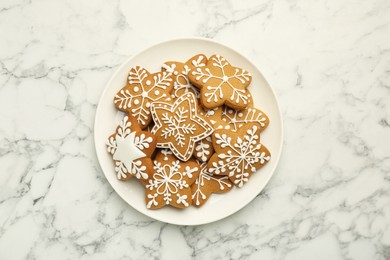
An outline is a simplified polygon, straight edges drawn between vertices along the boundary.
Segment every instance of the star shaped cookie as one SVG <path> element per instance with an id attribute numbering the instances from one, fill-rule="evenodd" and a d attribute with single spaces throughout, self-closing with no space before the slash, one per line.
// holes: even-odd
<path id="1" fill-rule="evenodd" d="M 172 105 L 168 102 L 154 102 L 151 106 L 151 112 L 155 125 L 152 130 L 152 133 L 156 136 L 157 142 L 157 147 L 162 148 L 170 148 L 174 154 L 182 161 L 187 161 L 192 155 L 194 150 L 195 142 L 199 141 L 212 134 L 213 128 L 198 112 L 197 101 L 193 93 L 188 93 L 182 94 Z"/>
<path id="2" fill-rule="evenodd" d="M 188 74 L 189 81 L 200 89 L 200 98 L 202 106 L 209 109 L 217 107 L 225 104 L 230 107 L 239 110 L 248 106 L 250 99 L 250 94 L 247 88 L 250 83 L 252 78 L 249 72 L 240 68 L 234 67 L 223 57 L 219 55 L 212 55 L 210 58 L 206 66 L 192 69 Z"/>
<path id="3" fill-rule="evenodd" d="M 118 180 L 126 180 L 135 177 L 141 180 L 146 180 L 153 174 L 153 166 L 151 157 L 156 147 L 156 139 L 151 133 L 142 131 L 141 130 L 135 118 L 131 116 L 125 116 L 117 128 L 115 133 L 110 136 L 106 142 L 107 150 L 112 156 L 115 163 L 115 170 Z"/>
<path id="4" fill-rule="evenodd" d="M 152 119 L 150 112 L 151 103 L 157 101 L 170 101 L 170 95 L 173 85 L 172 75 L 167 72 L 160 72 L 152 74 L 148 72 L 144 67 L 136 66 L 130 70 L 128 78 L 127 85 L 118 92 L 114 98 L 114 105 L 120 110 L 128 113 L 135 117 L 142 129 L 146 128 L 148 126 Z"/>

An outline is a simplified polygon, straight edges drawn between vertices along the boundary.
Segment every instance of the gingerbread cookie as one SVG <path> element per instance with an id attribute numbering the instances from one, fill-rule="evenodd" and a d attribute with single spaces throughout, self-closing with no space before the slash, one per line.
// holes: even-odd
<path id="1" fill-rule="evenodd" d="M 183 93 L 191 92 L 197 96 L 195 97 L 199 97 L 199 90 L 190 83 L 188 77 L 188 72 L 192 69 L 206 66 L 208 60 L 206 56 L 202 54 L 198 54 L 191 58 L 185 63 L 173 61 L 165 62 L 162 66 L 163 71 L 165 71 L 173 75 L 174 89 L 173 94 L 172 92 L 174 98 L 179 98 Z"/>
<path id="2" fill-rule="evenodd" d="M 227 176 L 214 175 L 208 172 L 207 167 L 207 163 L 202 163 L 200 167 L 201 169 L 200 173 L 194 184 L 191 186 L 192 196 L 192 201 L 194 206 L 198 207 L 202 206 L 208 199 L 212 193 L 223 193 L 227 192 L 231 190 L 233 185 Z"/>
<path id="3" fill-rule="evenodd" d="M 151 133 L 142 131 L 141 130 L 135 118 L 131 116 L 125 116 L 117 128 L 115 133 L 109 137 L 106 143 L 108 152 L 111 154 L 115 164 L 115 171 L 119 180 L 126 180 L 135 176 L 137 179 L 146 180 L 153 174 L 153 165 L 151 157 L 156 147 L 156 139 Z"/>
<path id="4" fill-rule="evenodd" d="M 178 208 L 184 208 L 189 207 L 192 203 L 191 191 L 190 187 L 195 181 L 199 174 L 200 170 L 199 164 L 193 159 L 183 162 L 178 159 L 173 155 L 169 154 L 158 153 L 154 161 L 154 173 L 146 186 L 146 195 L 145 197 L 147 209 L 157 209 L 169 205 Z"/>
<path id="5" fill-rule="evenodd" d="M 220 175 L 228 175 L 230 179 L 236 186 L 241 187 L 248 181 L 251 175 L 267 163 L 270 159 L 270 153 L 267 148 L 260 143 L 260 127 L 256 124 L 250 123 L 244 125 L 236 132 L 232 132 L 231 130 L 221 129 L 215 130 L 212 136 L 215 153 L 209 161 L 207 166 L 210 173 Z"/>
<path id="6" fill-rule="evenodd" d="M 162 148 L 169 148 L 172 150 L 173 154 L 181 160 L 186 161 L 190 158 L 194 151 L 195 143 L 209 136 L 213 131 L 212 127 L 198 112 L 197 101 L 193 93 L 188 92 L 179 97 L 173 104 L 166 102 L 154 102 L 151 106 L 151 112 L 155 125 L 152 130 L 152 133 L 156 135 L 157 141 L 157 147 Z"/>
<path id="7" fill-rule="evenodd" d="M 173 86 L 172 75 L 167 72 L 160 72 L 151 74 L 145 69 L 139 66 L 136 66 L 130 70 L 128 78 L 127 85 L 120 90 L 116 95 L 114 99 L 114 103 L 117 108 L 122 111 L 127 112 L 135 117 L 142 129 L 146 128 L 152 120 L 150 109 L 151 103 L 157 101 L 168 101 L 171 99 L 170 94 Z"/>
<path id="8" fill-rule="evenodd" d="M 243 69 L 231 66 L 229 62 L 226 59 L 219 55 L 212 55 L 210 58 L 206 66 L 192 69 L 188 75 L 190 82 L 200 89 L 200 98 L 202 106 L 208 109 L 214 108 L 225 104 L 230 107 L 236 109 L 243 109 L 249 105 L 250 94 L 247 88 L 250 83 L 252 78 L 249 72 Z"/>
<path id="9" fill-rule="evenodd" d="M 267 115 L 259 109 L 253 108 L 246 108 L 242 110 L 238 111 L 225 106 L 222 110 L 222 116 L 221 116 L 225 129 L 230 129 L 236 131 L 246 124 L 251 123 L 256 123 L 260 127 L 260 131 L 264 130 L 269 124 L 269 119 Z"/>

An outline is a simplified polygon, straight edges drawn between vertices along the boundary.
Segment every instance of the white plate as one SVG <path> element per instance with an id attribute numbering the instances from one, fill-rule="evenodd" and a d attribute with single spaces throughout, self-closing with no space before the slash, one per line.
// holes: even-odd
<path id="1" fill-rule="evenodd" d="M 127 203 L 140 212 L 152 218 L 165 222 L 180 225 L 197 225 L 209 223 L 226 217 L 241 209 L 256 197 L 260 193 L 272 176 L 277 165 L 281 152 L 283 137 L 282 116 L 276 97 L 272 89 L 255 65 L 246 58 L 234 50 L 220 43 L 211 40 L 199 38 L 191 38 L 189 39 L 179 39 L 163 42 L 148 48 L 127 60 L 115 73 L 106 86 L 98 105 L 95 120 L 95 146 L 99 162 L 106 177 L 113 188 Z M 200 52 L 208 56 L 215 54 L 220 54 L 225 57 L 235 66 L 244 68 L 252 73 L 252 82 L 249 87 L 254 99 L 255 106 L 265 112 L 270 117 L 270 124 L 261 136 L 261 141 L 271 152 L 271 161 L 255 174 L 243 188 L 235 188 L 226 194 L 212 194 L 209 200 L 201 208 L 191 207 L 183 210 L 167 207 L 156 210 L 147 210 L 145 203 L 145 192 L 143 186 L 134 179 L 126 182 L 117 180 L 112 159 L 106 148 L 105 141 L 112 134 L 122 118 L 123 113 L 116 110 L 113 104 L 113 99 L 116 93 L 125 85 L 128 72 L 132 66 L 140 65 L 152 72 L 160 71 L 161 65 L 166 61 L 185 61 Z"/>

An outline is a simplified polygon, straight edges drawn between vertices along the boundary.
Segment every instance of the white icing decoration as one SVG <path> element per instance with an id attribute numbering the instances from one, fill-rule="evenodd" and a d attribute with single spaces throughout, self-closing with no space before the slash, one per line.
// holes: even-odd
<path id="1" fill-rule="evenodd" d="M 147 204 L 147 208 L 151 208 L 151 205 L 157 206 L 158 202 L 154 199 L 161 195 L 162 195 L 167 206 L 171 203 L 172 199 L 172 194 L 180 195 L 178 197 L 177 203 L 185 205 L 186 207 L 190 205 L 186 202 L 187 198 L 179 194 L 184 188 L 188 188 L 189 186 L 183 178 L 183 174 L 179 172 L 180 166 L 180 162 L 181 161 L 177 160 L 171 163 L 173 165 L 165 164 L 162 165 L 159 161 L 154 161 L 154 168 L 155 172 L 153 175 L 153 179 L 149 180 L 149 182 L 146 186 L 147 189 L 156 191 L 154 193 L 147 196 L 150 200 Z"/>
<path id="2" fill-rule="evenodd" d="M 214 115 L 215 114 L 215 110 L 219 109 L 217 108 L 219 107 L 216 108 L 207 110 L 207 112 L 205 114 L 206 117 L 209 117 Z"/>
<path id="3" fill-rule="evenodd" d="M 175 72 L 176 65 L 174 64 L 173 64 L 170 66 L 164 63 L 162 66 L 162 68 L 164 68 L 167 72 L 171 74 Z"/>
<path id="4" fill-rule="evenodd" d="M 230 79 L 234 78 L 238 80 L 243 84 L 249 82 L 250 78 L 250 74 L 245 70 L 240 70 L 236 68 L 235 74 L 229 76 L 224 73 L 226 73 L 224 68 L 228 65 L 228 63 L 225 58 L 224 58 L 219 55 L 212 57 L 212 62 L 208 61 L 213 66 L 218 68 L 222 71 L 222 76 L 218 76 L 211 74 L 210 69 L 206 67 L 203 71 L 200 67 L 192 71 L 192 75 L 196 76 L 196 80 L 201 80 L 205 85 L 208 81 L 213 78 L 221 80 L 218 86 L 207 86 L 207 89 L 211 91 L 210 93 L 205 93 L 206 101 L 208 103 L 214 102 L 218 102 L 218 97 L 220 99 L 224 98 L 222 88 L 223 85 L 228 86 L 232 89 L 233 93 L 230 99 L 236 103 L 242 102 L 247 105 L 248 101 L 248 97 L 245 89 L 238 89 L 230 83 Z"/>
<path id="5" fill-rule="evenodd" d="M 165 149 L 161 150 L 161 152 L 164 156 L 163 160 L 166 161 L 168 160 L 168 156 L 166 155 L 172 155 L 172 151 L 169 149 Z"/>
<path id="6" fill-rule="evenodd" d="M 162 136 L 166 139 L 171 136 L 175 136 L 177 141 L 178 145 L 182 147 L 184 146 L 185 136 L 189 134 L 194 134 L 194 133 L 196 129 L 195 124 L 182 124 L 187 120 L 188 116 L 188 110 L 187 110 L 183 107 L 179 107 L 177 113 L 176 111 L 175 116 L 170 116 L 169 118 L 168 113 L 166 113 L 162 114 L 162 121 L 169 126 L 162 131 Z"/>
<path id="7" fill-rule="evenodd" d="M 144 86 L 143 81 L 150 75 L 144 68 L 140 67 L 135 67 L 130 70 L 128 80 L 129 78 L 129 84 L 137 84 L 133 88 L 135 92 L 140 92 L 136 94 L 130 93 L 127 89 L 123 88 L 114 98 L 114 103 L 121 109 L 131 109 L 132 114 L 137 120 L 141 125 L 145 126 L 147 122 L 150 115 L 149 107 L 146 106 L 148 103 L 160 100 L 166 97 L 166 95 L 163 95 L 153 98 L 149 96 L 149 93 L 158 89 L 165 91 L 171 84 L 172 79 L 170 74 L 165 72 L 156 74 L 158 75 L 154 77 L 154 82 L 152 85 L 150 80 L 145 81 L 147 86 L 149 81 L 149 87 Z M 141 98 L 138 102 L 136 107 L 132 108 L 131 107 L 133 100 L 137 98 Z M 138 105 L 140 101 L 140 105 Z"/>
<path id="8" fill-rule="evenodd" d="M 122 162 L 116 161 L 115 163 L 115 167 L 114 169 L 117 174 L 117 178 L 120 179 L 126 178 L 128 173 L 127 169 Z"/>
<path id="9" fill-rule="evenodd" d="M 180 95 L 179 91 L 182 90 L 186 93 L 190 92 L 191 89 L 195 94 L 197 98 L 201 95 L 200 94 L 199 90 L 190 83 L 188 79 L 187 74 L 189 72 L 183 72 L 179 74 L 178 75 L 175 82 L 174 81 L 174 86 L 175 94 L 174 92 L 175 97 L 179 97 Z M 184 85 L 182 82 L 181 84 L 181 80 L 185 82 Z M 183 94 L 182 92 L 181 94 Z"/>
<path id="10" fill-rule="evenodd" d="M 158 195 L 156 192 L 155 194 L 151 195 L 153 194 L 149 194 L 148 193 L 147 198 L 150 199 L 148 203 L 147 204 L 147 208 L 149 208 L 153 205 L 156 206 L 158 205 L 158 201 L 157 203 L 156 199 L 158 196 Z"/>
<path id="11" fill-rule="evenodd" d="M 130 134 L 125 137 L 124 138 L 118 135 L 116 135 L 116 141 L 117 145 L 116 150 L 113 155 L 113 159 L 117 161 L 121 161 L 126 167 L 127 169 L 131 169 L 132 163 L 135 160 L 140 158 L 145 157 L 145 154 L 135 146 L 135 132 L 131 132 Z"/>
<path id="12" fill-rule="evenodd" d="M 186 195 L 181 196 L 180 194 L 176 194 L 178 198 L 176 202 L 176 203 L 181 204 L 182 204 L 186 207 L 190 206 L 188 205 L 190 204 L 186 201 L 188 198 L 188 196 Z"/>
<path id="13" fill-rule="evenodd" d="M 142 133 L 138 136 L 136 136 L 136 132 L 132 132 L 130 128 L 131 126 L 131 122 L 128 122 L 128 118 L 126 115 L 121 122 L 118 129 L 117 133 L 114 137 L 110 137 L 107 142 L 108 152 L 111 153 L 116 165 L 115 170 L 117 173 L 117 178 L 120 179 L 126 178 L 128 174 L 136 176 L 139 180 L 140 178 L 147 179 L 148 177 L 147 173 L 145 173 L 146 167 L 139 161 L 133 162 L 138 159 L 147 156 L 142 151 L 143 149 L 148 148 L 153 140 L 151 137 L 146 138 L 146 135 Z"/>
<path id="14" fill-rule="evenodd" d="M 211 137 L 209 136 L 197 142 L 195 148 L 196 158 L 203 162 L 206 162 L 209 158 L 211 156 L 211 152 L 213 149 L 212 150 Z"/>
<path id="15" fill-rule="evenodd" d="M 206 65 L 206 63 L 204 62 L 202 62 L 204 57 L 203 55 L 200 55 L 197 60 L 192 60 L 192 62 L 191 62 L 194 67 L 202 67 Z"/>
<path id="16" fill-rule="evenodd" d="M 209 168 L 210 173 L 217 174 L 227 174 L 231 177 L 234 176 L 234 182 L 237 186 L 242 187 L 244 183 L 248 181 L 250 172 L 255 173 L 256 169 L 252 164 L 259 162 L 262 164 L 270 160 L 270 156 L 266 156 L 264 152 L 260 152 L 261 146 L 259 142 L 260 137 L 256 132 L 258 128 L 255 124 L 252 129 L 248 129 L 246 133 L 242 138 L 238 137 L 236 142 L 232 145 L 232 138 L 224 134 L 220 135 L 219 133 L 215 133 L 216 144 L 224 148 L 228 147 L 230 149 L 225 153 L 218 154 L 219 161 L 212 163 L 212 167 Z"/>
<path id="17" fill-rule="evenodd" d="M 150 143 L 154 142 L 153 141 L 152 137 L 147 137 L 146 139 L 146 135 L 143 133 L 139 134 L 141 135 L 135 137 L 134 142 L 138 149 L 142 150 L 146 148 L 146 149 L 150 147 Z"/>
<path id="18" fill-rule="evenodd" d="M 188 178 L 192 178 L 193 177 L 193 173 L 194 173 L 199 170 L 198 169 L 197 167 L 191 168 L 190 166 L 186 166 L 185 169 L 184 173 L 183 171 L 183 176 L 188 176 Z"/>

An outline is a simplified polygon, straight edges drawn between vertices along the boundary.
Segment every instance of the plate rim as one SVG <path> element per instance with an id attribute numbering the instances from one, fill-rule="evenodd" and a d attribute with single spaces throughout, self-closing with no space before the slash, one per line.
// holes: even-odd
<path id="1" fill-rule="evenodd" d="M 283 116 L 280 104 L 274 89 L 263 73 L 254 62 L 245 55 L 231 47 L 224 44 L 219 41 L 212 39 L 201 37 L 181 37 L 177 38 L 173 38 L 153 43 L 142 49 L 137 51 L 126 59 L 115 71 L 105 85 L 98 102 L 95 114 L 93 129 L 95 151 L 100 168 L 111 187 L 115 192 L 124 202 L 135 210 L 143 215 L 161 222 L 177 225 L 188 226 L 194 226 L 203 225 L 219 221 L 233 215 L 244 208 L 254 200 L 265 188 L 274 174 L 278 166 L 283 151 L 284 137 L 284 125 Z M 122 194 L 119 193 L 106 176 L 101 163 L 102 159 L 98 151 L 99 147 L 96 141 L 98 139 L 96 131 L 99 111 L 102 109 L 102 102 L 111 84 L 117 76 L 118 73 L 135 57 L 147 51 L 160 45 L 172 43 L 178 41 L 190 41 L 193 40 L 198 40 L 220 45 L 229 50 L 239 54 L 250 63 L 253 67 L 257 69 L 269 87 L 274 97 L 280 120 L 280 143 L 278 148 L 280 152 L 278 154 L 276 158 L 272 158 L 275 162 L 272 169 L 270 169 L 271 173 L 265 181 L 260 190 L 256 193 L 246 202 L 236 209 L 221 217 L 212 219 L 211 220 L 195 223 L 180 223 L 172 221 L 167 221 L 155 216 L 151 216 L 138 210 L 128 203 Z"/>

